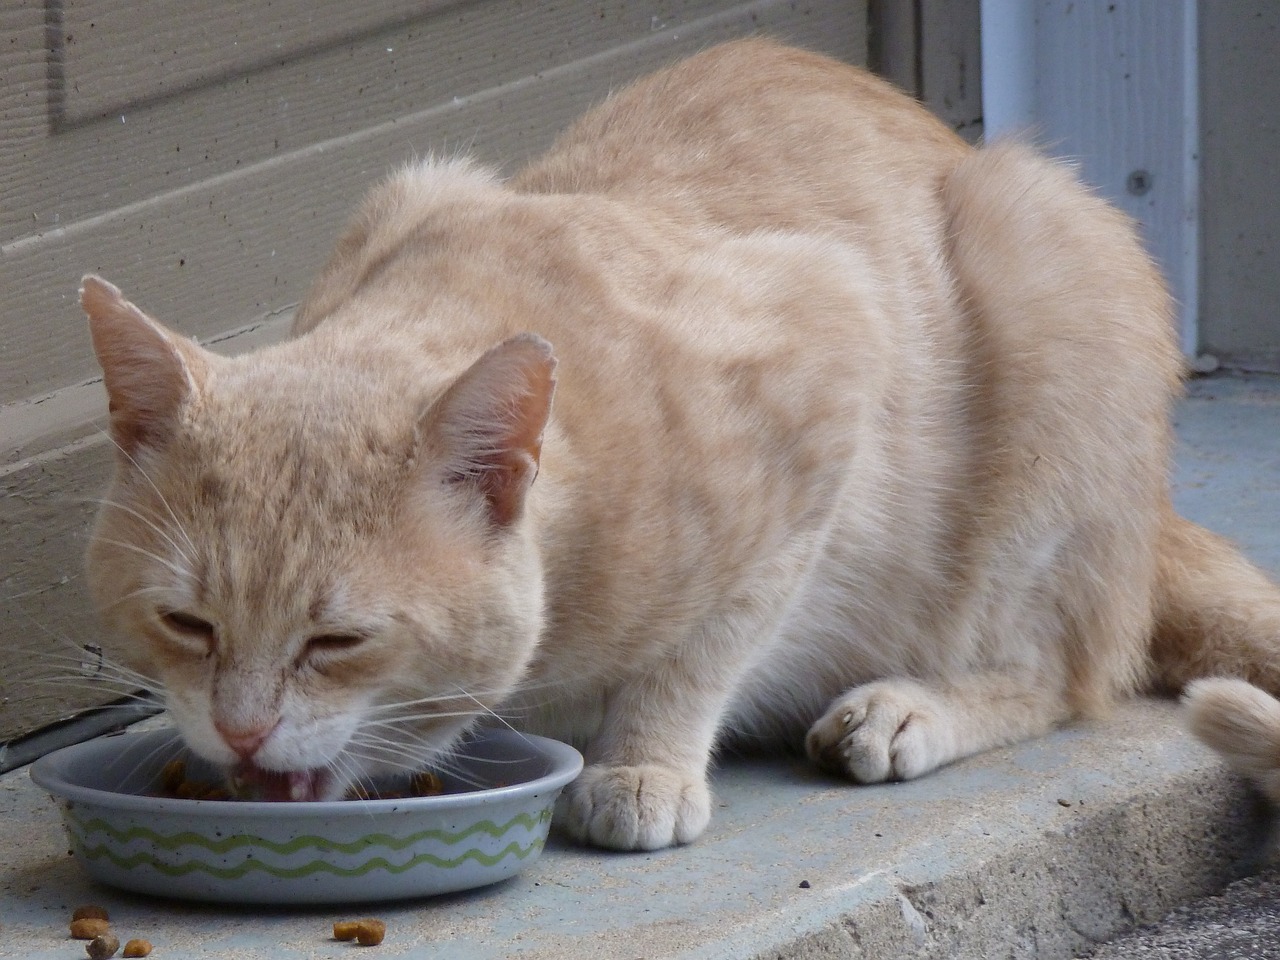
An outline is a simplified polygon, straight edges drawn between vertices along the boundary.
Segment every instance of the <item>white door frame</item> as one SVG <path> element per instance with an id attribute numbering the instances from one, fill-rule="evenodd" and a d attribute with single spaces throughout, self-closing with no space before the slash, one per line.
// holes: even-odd
<path id="1" fill-rule="evenodd" d="M 1141 223 L 1148 248 L 1161 265 L 1178 302 L 1179 335 L 1183 352 L 1195 359 L 1198 346 L 1199 214 L 1199 146 L 1196 0 L 981 0 L 983 120 L 988 141 L 1003 135 L 1029 136 L 1050 153 L 1078 163 L 1083 178 Z"/>

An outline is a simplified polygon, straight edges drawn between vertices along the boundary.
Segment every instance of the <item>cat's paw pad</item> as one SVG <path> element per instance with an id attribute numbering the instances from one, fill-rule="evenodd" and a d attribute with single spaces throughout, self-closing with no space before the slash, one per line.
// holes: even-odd
<path id="1" fill-rule="evenodd" d="M 585 768 L 577 780 L 567 787 L 560 801 L 560 821 L 564 829 L 577 840 L 608 848 L 627 850 L 651 850 L 690 842 L 703 832 L 710 818 L 710 794 L 704 777 L 657 765 L 627 766 L 592 765 Z"/>
<path id="2" fill-rule="evenodd" d="M 806 739 L 807 754 L 820 766 L 865 784 L 917 778 L 954 758 L 954 736 L 945 717 L 945 709 L 937 694 L 920 684 L 910 681 L 883 681 L 858 687 L 836 700 L 824 716 L 811 727 Z"/>

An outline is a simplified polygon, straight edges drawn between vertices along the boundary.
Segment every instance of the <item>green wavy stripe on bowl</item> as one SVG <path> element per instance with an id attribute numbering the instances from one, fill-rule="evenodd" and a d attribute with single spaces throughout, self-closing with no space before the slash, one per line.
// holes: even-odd
<path id="1" fill-rule="evenodd" d="M 259 860 L 248 860 L 234 867 L 220 867 L 198 861 L 189 861 L 179 864 L 162 863 L 146 852 L 123 857 L 104 846 L 82 847 L 79 853 L 88 860 L 106 859 L 122 870 L 132 870 L 145 865 L 172 878 L 200 872 L 221 880 L 235 880 L 254 872 L 264 873 L 280 879 L 295 879 L 319 873 L 326 873 L 347 878 L 364 876 L 376 870 L 399 874 L 425 864 L 441 869 L 454 869 L 470 859 L 485 867 L 493 867 L 509 855 L 523 860 L 541 850 L 544 842 L 539 839 L 525 847 L 514 841 L 495 854 L 488 855 L 476 850 L 468 850 L 457 858 L 446 859 L 423 853 L 402 864 L 392 864 L 383 857 L 373 858 L 356 867 L 346 868 L 318 860 L 293 868 L 275 866 Z"/>
<path id="2" fill-rule="evenodd" d="M 517 825 L 533 832 L 550 820 L 552 812 L 548 807 L 535 816 L 523 812 L 500 826 L 489 820 L 479 821 L 458 832 L 428 829 L 400 838 L 382 833 L 367 835 L 345 843 L 313 835 L 303 835 L 282 843 L 238 833 L 215 840 L 190 831 L 169 835 L 160 834 L 149 828 L 137 826 L 122 830 L 98 818 L 83 821 L 68 812 L 67 817 L 84 839 L 95 833 L 102 834 L 119 844 L 142 839 L 161 849 L 173 851 L 185 846 L 198 846 L 218 855 L 243 847 L 261 848 L 279 854 L 291 854 L 310 847 L 320 852 L 357 853 L 370 847 L 384 847 L 398 851 L 429 839 L 452 847 L 482 832 L 498 840 Z"/>

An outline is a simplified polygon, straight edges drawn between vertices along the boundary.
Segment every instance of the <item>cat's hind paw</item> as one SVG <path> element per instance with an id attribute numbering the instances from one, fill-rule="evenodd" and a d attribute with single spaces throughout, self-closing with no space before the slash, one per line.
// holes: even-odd
<path id="1" fill-rule="evenodd" d="M 710 794 L 704 777 L 657 765 L 622 766 L 590 765 L 566 789 L 560 800 L 560 824 L 575 840 L 608 848 L 623 850 L 651 850 L 690 842 L 702 833 L 710 819 Z"/>
<path id="2" fill-rule="evenodd" d="M 947 721 L 945 705 L 937 693 L 911 680 L 886 680 L 859 686 L 837 699 L 808 732 L 805 751 L 819 766 L 864 784 L 914 779 L 955 758 L 955 736 Z"/>

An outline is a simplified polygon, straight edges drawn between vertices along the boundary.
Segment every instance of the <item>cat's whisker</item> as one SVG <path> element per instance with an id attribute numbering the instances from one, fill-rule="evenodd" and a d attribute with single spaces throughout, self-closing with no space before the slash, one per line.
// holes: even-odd
<path id="1" fill-rule="evenodd" d="M 25 682 L 33 684 L 47 684 L 61 690 L 79 690 L 100 696 L 108 694 L 140 702 L 147 701 L 147 692 L 162 690 L 162 685 L 155 679 L 114 661 L 95 645 L 84 645 L 50 629 L 19 608 L 19 613 L 38 630 L 53 641 L 54 648 L 44 652 L 43 656 L 32 664 L 32 672 L 24 672 L 19 677 Z"/>
<path id="2" fill-rule="evenodd" d="M 30 589 L 15 593 L 4 595 L 0 600 L 7 603 L 22 600 L 32 596 L 37 596 L 48 591 L 49 587 L 45 584 L 41 584 Z M 72 581 L 69 577 L 67 582 Z"/>
<path id="3" fill-rule="evenodd" d="M 417 755 L 370 753 L 364 753 L 349 748 L 347 752 L 353 757 L 367 760 L 380 765 L 386 765 L 395 767 L 406 772 L 413 772 L 429 766 L 438 771 L 469 787 L 482 788 L 490 785 L 477 778 L 457 763 L 452 754 L 448 752 L 427 758 Z M 376 749 L 376 745 L 364 744 L 363 746 Z"/>
<path id="4" fill-rule="evenodd" d="M 463 688 L 459 687 L 460 692 L 477 704 L 482 714 L 495 720 L 504 727 L 523 738 L 524 736 L 523 732 L 519 730 L 510 722 Z"/>
<path id="5" fill-rule="evenodd" d="M 58 692 L 43 696 L 37 694 L 30 696 L 30 703 L 36 703 L 47 700 L 55 704 L 64 704 L 69 693 L 82 693 L 94 695 L 97 701 L 92 711 L 98 714 L 118 713 L 130 716 L 135 720 L 143 718 L 137 714 L 140 707 L 149 712 L 160 709 L 154 698 L 146 694 L 123 688 L 111 690 L 103 690 L 97 687 L 71 683 L 55 685 Z M 104 703 L 103 697 L 111 697 Z"/>
<path id="6" fill-rule="evenodd" d="M 414 719 L 421 719 L 469 716 L 480 713 L 487 715 L 497 716 L 489 706 L 485 704 L 475 695 L 463 691 L 459 694 L 442 694 L 405 701 L 398 701 L 375 705 L 368 710 L 367 716 L 375 717 L 384 714 L 394 714 L 389 720 L 385 719 L 375 722 L 407 722 Z M 476 704 L 479 709 L 469 709 L 458 711 L 427 711 L 415 714 L 404 714 L 406 710 L 413 707 L 436 704 L 449 704 L 461 700 L 466 700 Z"/>
<path id="7" fill-rule="evenodd" d="M 51 634 L 60 645 L 67 647 L 66 652 L 55 650 L 44 651 L 41 659 L 82 664 L 91 656 L 100 665 L 95 667 L 95 672 L 108 669 L 121 676 L 127 675 L 137 679 L 153 683 L 153 678 L 149 678 L 137 671 L 113 660 L 103 652 L 101 648 L 95 644 L 83 644 Z"/>
<path id="8" fill-rule="evenodd" d="M 163 689 L 163 685 L 159 680 L 114 660 L 96 645 L 82 645 L 64 637 L 59 637 L 50 633 L 55 640 L 69 648 L 67 653 L 51 652 L 47 654 L 48 659 L 76 666 L 78 676 L 84 679 L 94 678 L 132 684 L 138 687 L 158 691 Z M 92 664 L 91 671 L 87 669 Z"/>
<path id="9" fill-rule="evenodd" d="M 424 736 L 419 735 L 411 731 L 398 731 L 394 738 L 375 731 L 360 729 L 353 734 L 350 742 L 354 743 L 394 747 L 418 755 L 438 752 L 439 744 Z"/>
<path id="10" fill-rule="evenodd" d="M 325 768 L 339 783 L 343 784 L 344 794 L 353 789 L 364 789 L 367 793 L 372 786 L 372 781 L 359 767 L 351 756 L 344 750 L 325 763 Z"/>
<path id="11" fill-rule="evenodd" d="M 86 688 L 114 686 L 121 686 L 136 689 L 150 689 L 152 685 L 130 675 L 114 673 L 111 669 L 89 664 L 84 658 L 75 658 L 59 656 L 49 658 L 48 662 L 35 666 L 31 672 L 23 672 L 18 679 L 33 682 L 68 682 L 75 681 L 83 684 Z"/>
<path id="12" fill-rule="evenodd" d="M 433 694 L 408 700 L 386 702 L 370 706 L 367 712 L 371 715 L 388 712 L 395 712 L 401 709 L 423 705 L 449 702 L 461 699 L 474 700 L 475 698 L 504 699 L 515 693 L 522 696 L 526 693 L 532 691 L 552 690 L 567 686 L 567 680 L 549 680 L 538 684 L 521 685 L 514 691 L 506 687 L 499 689 L 478 691 L 471 693 L 453 693 Z M 531 706 L 539 706 L 553 701 L 533 701 Z"/>
<path id="13" fill-rule="evenodd" d="M 136 760 L 132 768 L 127 772 L 126 776 L 131 777 L 135 775 L 137 771 L 153 763 L 155 758 L 163 754 L 168 753 L 161 766 L 180 756 L 186 749 L 180 738 L 161 742 Z M 125 754 L 119 753 L 108 762 L 106 769 L 110 769 L 120 761 Z"/>
<path id="14" fill-rule="evenodd" d="M 419 768 L 430 761 L 440 753 L 440 744 L 423 738 L 402 736 L 395 738 L 386 737 L 375 733 L 357 733 L 348 744 L 357 748 L 366 748 L 377 751 L 383 757 L 398 757 L 408 769 Z"/>
<path id="15" fill-rule="evenodd" d="M 95 676 L 107 676 L 122 681 L 132 682 L 141 687 L 156 690 L 162 689 L 163 685 L 158 679 L 117 662 L 102 653 L 98 648 L 84 651 L 98 658 Z"/>
<path id="16" fill-rule="evenodd" d="M 173 561 L 135 544 L 104 537 L 99 537 L 98 542 L 136 553 L 164 567 L 180 579 L 187 579 L 189 571 Z"/>
<path id="17" fill-rule="evenodd" d="M 444 697 L 432 696 L 411 700 L 391 702 L 374 705 L 366 709 L 366 716 L 375 716 L 386 713 L 394 713 L 409 708 L 447 702 L 459 699 L 455 696 Z"/>
<path id="18" fill-rule="evenodd" d="M 195 547 L 184 531 L 180 531 L 187 543 L 187 547 L 182 546 L 165 527 L 136 509 L 128 506 L 116 500 L 98 497 L 99 498 L 84 498 L 84 502 L 113 507 L 133 517 L 143 523 L 172 547 L 176 554 L 188 564 L 193 564 Z"/>
<path id="19" fill-rule="evenodd" d="M 30 669 L 19 674 L 16 681 L 28 684 L 47 684 L 63 690 L 76 689 L 99 694 L 110 694 L 144 700 L 158 685 L 142 676 L 122 668 L 117 668 L 108 661 L 100 661 L 89 667 L 88 652 L 82 652 L 79 656 L 63 654 L 50 654 Z"/>
<path id="20" fill-rule="evenodd" d="M 73 675 L 46 674 L 33 677 L 30 682 L 34 684 L 46 684 L 64 696 L 75 691 L 90 695 L 98 700 L 107 695 L 117 701 L 126 700 L 138 704 L 158 704 L 154 691 L 130 681 L 111 679 L 93 680 Z"/>
<path id="21" fill-rule="evenodd" d="M 149 594 L 165 595 L 172 593 L 171 588 L 161 585 L 145 585 L 132 591 L 127 592 L 109 602 L 102 607 L 103 612 L 110 610 L 117 606 L 121 605 L 139 597 Z"/>
<path id="22" fill-rule="evenodd" d="M 145 479 L 160 501 L 173 521 L 176 529 L 191 550 L 191 555 L 185 555 L 189 563 L 193 556 L 198 555 L 199 551 L 169 502 L 149 475 L 129 452 L 111 434 L 109 430 L 101 431 L 108 439 L 131 464 L 138 473 Z"/>
<path id="23" fill-rule="evenodd" d="M 346 752 L 355 758 L 371 761 L 381 766 L 389 766 L 406 771 L 412 771 L 424 767 L 427 761 L 421 754 L 402 748 L 396 748 L 385 744 L 365 743 L 349 743 Z"/>
<path id="24" fill-rule="evenodd" d="M 373 784 L 373 780 L 370 774 L 362 769 L 347 752 L 343 751 L 335 757 L 332 763 L 335 773 L 348 783 L 352 785 L 371 788 Z"/>
<path id="25" fill-rule="evenodd" d="M 34 684 L 48 684 L 63 692 L 80 691 L 97 694 L 111 694 L 118 698 L 126 698 L 133 701 L 145 702 L 150 700 L 149 691 L 141 690 L 134 683 L 115 680 L 92 681 L 76 675 L 64 674 L 38 674 L 24 679 L 23 683 Z"/>
<path id="26" fill-rule="evenodd" d="M 387 737 L 374 733 L 354 736 L 350 742 L 355 745 L 379 750 L 385 752 L 395 752 L 410 759 L 412 763 L 421 764 L 439 752 L 440 747 L 439 743 L 416 737 Z"/>
<path id="27" fill-rule="evenodd" d="M 363 726 L 370 727 L 382 727 L 396 729 L 400 727 L 437 719 L 448 719 L 472 717 L 478 715 L 476 710 L 463 710 L 461 711 L 429 711 L 376 720 L 365 719 Z"/>
<path id="28" fill-rule="evenodd" d="M 376 731 L 371 731 L 354 736 L 351 742 L 355 745 L 377 750 L 385 754 L 396 754 L 408 758 L 413 765 L 420 765 L 434 761 L 446 747 L 437 739 L 415 736 L 405 731 L 397 731 L 394 736 L 386 736 Z"/>
<path id="29" fill-rule="evenodd" d="M 457 763 L 456 756 L 457 746 L 440 753 L 438 746 L 428 742 L 425 737 L 415 737 L 412 731 L 395 728 L 398 740 L 391 741 L 376 732 L 371 732 L 363 727 L 352 739 L 352 746 L 373 751 L 376 756 L 367 758 L 388 763 L 390 758 L 409 758 L 412 766 L 419 767 L 428 762 L 434 767 L 450 774 L 471 786 L 486 786 L 483 782 Z M 495 758 L 469 757 L 468 762 L 499 766 L 524 762 L 519 758 Z M 405 737 L 412 737 L 426 749 L 421 752 L 413 751 L 404 743 Z M 373 726 L 385 726 L 388 724 L 373 724 Z"/>
<path id="30" fill-rule="evenodd" d="M 433 761 L 433 765 L 437 770 L 450 776 L 456 780 L 471 788 L 479 789 L 490 788 L 492 784 L 475 775 L 464 767 L 459 762 L 453 755 L 449 754 L 440 757 Z"/>
<path id="31" fill-rule="evenodd" d="M 462 697 L 455 693 L 435 694 L 408 700 L 390 701 L 371 706 L 367 711 L 372 714 L 392 712 L 413 707 L 453 703 L 463 699 L 470 699 L 470 697 Z"/>

